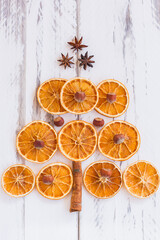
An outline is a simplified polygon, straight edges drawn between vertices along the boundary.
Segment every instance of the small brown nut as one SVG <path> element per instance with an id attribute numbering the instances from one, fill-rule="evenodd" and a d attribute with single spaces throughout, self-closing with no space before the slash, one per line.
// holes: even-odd
<path id="1" fill-rule="evenodd" d="M 107 101 L 110 103 L 114 103 L 116 100 L 116 94 L 114 93 L 108 93 L 107 96 Z"/>
<path id="2" fill-rule="evenodd" d="M 124 142 L 125 138 L 126 137 L 122 134 L 116 134 L 115 136 L 114 134 L 113 140 L 115 144 L 120 144 Z"/>
<path id="3" fill-rule="evenodd" d="M 54 120 L 54 124 L 59 127 L 63 125 L 64 123 L 64 119 L 61 117 L 56 117 Z"/>
<path id="4" fill-rule="evenodd" d="M 95 118 L 93 121 L 93 125 L 100 127 L 102 127 L 104 124 L 104 119 L 100 118 Z"/>
<path id="5" fill-rule="evenodd" d="M 40 149 L 44 147 L 44 141 L 40 140 L 37 139 L 36 141 L 35 139 L 34 146 L 36 149 Z"/>
<path id="6" fill-rule="evenodd" d="M 86 96 L 85 93 L 86 92 L 78 91 L 80 92 L 76 92 L 74 96 L 75 100 L 78 102 L 83 102 L 84 101 Z"/>
<path id="7" fill-rule="evenodd" d="M 52 175 L 44 175 L 42 178 L 43 183 L 47 184 L 48 185 L 52 184 L 54 179 Z"/>
<path id="8" fill-rule="evenodd" d="M 102 177 L 111 177 L 112 173 L 112 170 L 110 169 L 106 169 L 102 168 L 101 170 L 100 168 L 100 173 Z"/>

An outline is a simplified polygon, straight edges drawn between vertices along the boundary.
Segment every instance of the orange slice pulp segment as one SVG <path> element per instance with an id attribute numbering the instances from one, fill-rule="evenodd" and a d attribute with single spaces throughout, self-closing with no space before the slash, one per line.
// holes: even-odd
<path id="1" fill-rule="evenodd" d="M 99 99 L 95 109 L 96 109 L 97 112 L 108 117 L 117 117 L 121 115 L 127 110 L 129 103 L 129 95 L 128 91 L 124 85 L 120 82 L 116 80 L 112 79 L 101 81 L 97 87 L 99 95 Z"/>
<path id="2" fill-rule="evenodd" d="M 85 187 L 89 193 L 98 198 L 108 198 L 112 197 L 119 192 L 120 189 L 122 185 L 122 175 L 121 171 L 117 165 L 111 162 L 107 161 L 103 160 L 105 161 L 98 161 L 91 164 L 85 170 L 83 179 Z"/>
<path id="3" fill-rule="evenodd" d="M 63 127 L 59 133 L 58 138 L 58 142 L 59 148 L 62 154 L 69 159 L 75 161 L 83 161 L 90 157 L 94 152 L 96 148 L 97 140 L 97 134 L 95 129 L 91 124 L 84 121 L 79 120 L 75 120 L 68 123 Z"/>
<path id="4" fill-rule="evenodd" d="M 86 79 L 82 78 L 75 78 L 66 82 L 63 86 L 61 92 L 61 103 L 64 108 L 67 111 L 71 113 L 78 114 L 82 114 L 86 113 L 90 111 L 94 108 L 97 103 L 98 99 L 98 92 L 96 86 L 90 81 Z"/>
<path id="5" fill-rule="evenodd" d="M 25 196 L 30 193 L 33 189 L 35 185 L 35 178 L 34 174 L 30 168 L 24 165 L 19 164 L 15 164 L 6 169 L 2 176 L 2 186 L 5 192 L 9 195 L 13 197 L 21 197 Z"/>
<path id="6" fill-rule="evenodd" d="M 40 105 L 44 110 L 51 114 L 63 114 L 67 112 L 62 106 L 60 100 L 60 92 L 62 87 L 66 82 L 68 80 L 59 78 L 54 78 L 46 81 L 39 86 L 37 93 L 37 98 Z"/>
<path id="7" fill-rule="evenodd" d="M 125 186 L 128 192 L 132 195 L 138 198 L 146 198 L 150 196 L 155 193 L 158 189 L 160 181 L 160 177 L 157 169 L 150 163 L 146 161 L 138 161 L 134 163 L 129 165 L 124 172 L 123 177 Z"/>
<path id="8" fill-rule="evenodd" d="M 113 160 L 122 161 L 129 159 L 132 156 L 137 152 L 140 146 L 140 135 L 136 127 L 129 123 L 124 121 L 112 121 L 105 125 L 102 129 L 99 134 L 98 142 L 98 146 L 101 153 L 105 156 Z"/>
<path id="9" fill-rule="evenodd" d="M 57 134 L 53 127 L 47 123 L 42 121 L 33 121 L 27 125 L 21 130 L 17 136 L 17 149 L 20 155 L 27 160 L 33 162 L 39 163 L 43 163 L 51 159 L 52 155 L 53 156 L 57 149 Z"/>
<path id="10" fill-rule="evenodd" d="M 63 163 L 53 163 L 51 164 L 50 164 L 41 169 L 36 179 L 36 185 L 37 189 L 41 195 L 49 199 L 60 199 L 65 197 L 70 192 L 72 188 L 73 180 L 72 172 L 70 168 L 70 167 Z"/>

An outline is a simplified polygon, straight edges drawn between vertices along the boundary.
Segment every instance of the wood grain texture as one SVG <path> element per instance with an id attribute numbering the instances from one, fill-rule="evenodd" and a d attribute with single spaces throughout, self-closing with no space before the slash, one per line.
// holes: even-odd
<path id="1" fill-rule="evenodd" d="M 50 78 L 56 77 L 71 78 L 77 76 L 89 78 L 96 84 L 107 78 L 114 78 L 125 84 L 129 91 L 130 97 L 130 104 L 126 113 L 117 119 L 123 119 L 136 125 L 141 135 L 141 147 L 137 154 L 127 161 L 122 163 L 116 162 L 123 171 L 127 165 L 139 159 L 145 159 L 155 164 L 160 172 L 159 149 L 159 140 L 160 130 L 159 125 L 160 113 L 159 109 L 160 73 L 160 0 L 137 0 L 133 1 L 127 0 L 87 0 L 52 0 L 48 1 L 38 0 L 9 0 L 0 0 L 0 78 L 1 136 L 0 140 L 1 152 L 0 175 L 10 165 L 16 163 L 24 163 L 32 168 L 36 174 L 46 164 L 38 165 L 24 161 L 16 152 L 15 143 L 17 133 L 24 125 L 33 120 L 45 120 L 53 125 L 53 117 L 42 110 L 36 101 L 36 89 L 41 83 Z M 97 240 L 111 239 L 116 240 L 130 240 L 134 239 L 143 240 L 160 240 L 160 191 L 150 198 L 145 200 L 141 200 L 134 198 L 122 187 L 121 191 L 113 198 L 106 200 L 99 200 L 90 195 L 83 187 L 82 202 L 82 210 L 81 214 L 69 213 L 71 194 L 64 199 L 57 201 L 52 201 L 44 198 L 35 190 L 24 199 L 14 199 L 7 196 L 0 187 L 0 239 L 5 240 L 28 240 L 55 239 L 86 240 L 90 239 Z M 84 36 L 84 43 L 89 44 L 88 51 L 90 55 L 94 54 L 95 63 L 93 69 L 84 70 L 78 67 L 77 60 L 78 56 L 72 52 L 67 44 L 75 35 L 79 37 Z M 75 66 L 66 70 L 58 66 L 57 60 L 61 52 L 65 54 L 74 55 Z M 92 161 L 107 159 L 97 152 L 82 164 L 83 171 Z M 90 113 L 80 116 L 80 118 L 92 123 L 93 119 L 100 116 L 95 110 Z M 58 161 L 62 161 L 71 166 L 72 163 L 57 152 L 49 163 Z M 67 113 L 64 117 L 66 123 L 78 117 Z M 114 119 L 104 118 L 106 123 Z M 57 132 L 61 128 L 55 127 Z"/>
<path id="2" fill-rule="evenodd" d="M 1 67 L 0 76 L 0 86 L 1 92 L 0 96 L 1 118 L 1 136 L 0 140 L 1 150 L 1 162 L 0 175 L 9 166 L 16 163 L 24 163 L 16 153 L 15 143 L 17 131 L 21 128 L 24 123 L 25 117 L 25 80 L 25 54 L 26 50 L 25 41 L 26 37 L 25 33 L 26 27 L 26 5 L 24 1 L 12 0 L 10 1 L 1 1 L 0 8 L 0 63 Z M 0 201 L 1 221 L 0 234 L 2 239 L 11 239 L 13 235 L 17 239 L 25 239 L 25 199 L 13 199 L 5 194 L 0 187 Z"/>
<path id="3" fill-rule="evenodd" d="M 59 77 L 68 78 L 70 76 L 75 76 L 76 70 L 73 68 L 66 71 L 61 67 L 57 61 L 60 57 L 61 52 L 65 54 L 68 52 L 67 43 L 72 36 L 76 34 L 76 5 L 75 1 L 48 1 L 44 3 L 44 1 L 39 0 L 37 1 L 32 1 L 29 6 L 28 10 L 27 19 L 27 58 L 26 62 L 27 72 L 26 100 L 27 104 L 26 115 L 26 122 L 27 122 L 37 119 L 41 119 L 48 122 L 53 126 L 53 117 L 40 108 L 36 98 L 36 90 L 39 85 L 46 80 L 55 77 Z M 27 199 L 26 206 L 26 239 L 31 239 L 34 231 L 34 240 L 51 238 L 65 239 L 66 237 L 69 239 L 77 239 L 78 220 L 76 214 L 71 216 L 69 211 L 70 205 L 70 195 L 59 201 L 52 201 L 44 198 L 35 190 L 33 194 Z M 71 161 L 67 160 L 58 152 L 57 152 L 50 162 L 62 161 L 71 166 Z M 38 166 L 34 164 L 30 164 L 26 163 L 33 168 L 35 173 L 37 174 L 44 164 Z M 70 121 L 71 117 L 71 114 L 65 114 L 65 122 Z M 61 128 L 55 127 L 57 133 Z M 76 116 L 72 116 L 73 120 Z"/>
<path id="4" fill-rule="evenodd" d="M 140 132 L 142 140 L 141 147 L 138 153 L 126 162 L 117 163 L 123 171 L 129 163 L 139 159 L 145 159 L 154 163 L 160 169 L 159 159 L 155 155 L 158 151 L 157 146 L 153 139 L 156 140 L 159 129 L 154 127 L 158 124 L 157 115 L 155 118 L 156 124 L 152 124 L 154 112 L 157 107 L 156 101 L 158 88 L 157 78 L 159 74 L 158 59 L 157 53 L 155 58 L 155 51 L 159 51 L 159 32 L 157 29 L 157 13 L 158 15 L 157 3 L 148 1 L 133 1 L 135 2 L 127 1 L 112 1 L 112 4 L 107 1 L 103 1 L 103 5 L 95 2 L 97 1 L 87 2 L 82 1 L 81 8 L 81 15 L 82 19 L 80 29 L 82 33 L 87 35 L 90 48 L 95 55 L 96 62 L 94 69 L 84 73 L 91 78 L 90 79 L 96 83 L 107 78 L 114 78 L 124 83 L 128 88 L 130 95 L 130 103 L 128 111 L 118 119 L 123 119 L 136 125 Z M 159 217 L 157 212 L 159 192 L 148 200 L 141 201 L 132 197 L 123 188 L 113 199 L 103 200 L 99 200 L 92 197 L 84 190 L 83 199 L 83 212 L 81 215 L 80 227 L 81 239 L 88 239 L 91 231 L 95 239 L 128 239 L 158 239 L 160 235 L 159 226 Z M 83 164 L 84 168 L 95 159 L 106 159 L 98 152 Z M 91 114 L 83 116 L 84 121 L 86 118 L 90 123 L 95 116 L 100 116 L 95 112 Z M 104 118 L 106 122 L 113 119 Z M 87 10 L 90 5 L 90 10 L 87 16 Z M 90 32 L 89 37 L 87 32 Z"/>

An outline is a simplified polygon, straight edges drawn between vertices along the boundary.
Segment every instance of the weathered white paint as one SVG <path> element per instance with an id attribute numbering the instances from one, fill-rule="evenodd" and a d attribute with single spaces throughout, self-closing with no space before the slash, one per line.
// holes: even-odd
<path id="1" fill-rule="evenodd" d="M 130 104 L 127 113 L 119 117 L 136 125 L 140 132 L 142 140 L 141 147 L 138 153 L 126 162 L 117 163 L 123 171 L 129 163 L 139 159 L 145 159 L 154 163 L 160 171 L 159 154 L 159 138 L 160 134 L 159 121 L 160 117 L 159 104 L 160 79 L 159 81 L 160 67 L 160 0 L 137 0 L 133 1 L 127 0 L 87 0 L 52 0 L 48 1 L 36 0 L 9 0 L 0 0 L 0 82 L 1 136 L 0 140 L 1 152 L 0 175 L 10 165 L 18 162 L 24 163 L 32 168 L 36 175 L 43 165 L 36 165 L 25 161 L 16 153 L 15 142 L 17 132 L 27 123 L 33 120 L 40 119 L 53 123 L 53 117 L 43 111 L 39 106 L 36 99 L 36 90 L 40 83 L 50 78 L 55 77 L 71 78 L 77 75 L 91 79 L 96 84 L 102 80 L 109 78 L 114 78 L 123 82 L 128 88 L 130 95 Z M 6 195 L 0 187 L 0 239 L 5 240 L 21 240 L 62 239 L 85 240 L 89 239 L 100 240 L 108 239 L 121 240 L 135 239 L 154 240 L 159 240 L 160 234 L 160 195 L 159 191 L 152 198 L 145 200 L 139 200 L 129 195 L 124 188 L 113 198 L 106 200 L 99 200 L 92 197 L 83 187 L 83 209 L 81 213 L 69 213 L 71 195 L 60 201 L 52 201 L 45 199 L 35 190 L 24 199 L 13 199 Z M 61 52 L 73 54 L 67 44 L 75 35 L 84 37 L 84 43 L 89 45 L 88 52 L 95 55 L 95 61 L 94 68 L 85 71 L 76 65 L 71 69 L 64 70 L 58 66 L 57 60 Z M 83 171 L 89 163 L 98 159 L 106 159 L 97 151 L 91 158 L 82 163 Z M 93 111 L 84 115 L 79 118 L 92 123 L 94 117 L 101 115 Z M 50 162 L 59 161 L 65 162 L 71 166 L 72 163 L 57 152 Z M 67 113 L 64 117 L 65 123 L 78 117 Z M 106 123 L 112 120 L 104 117 Z M 75 62 L 78 57 L 74 55 Z"/>
<path id="2" fill-rule="evenodd" d="M 67 72 L 58 66 L 57 58 L 59 58 L 61 52 L 68 52 L 66 41 L 76 34 L 76 20 L 75 22 L 76 14 L 75 12 L 76 8 L 76 1 L 48 1 L 46 2 L 39 0 L 37 1 L 32 1 L 28 9 L 27 20 L 27 29 L 26 34 L 28 47 L 26 51 L 26 103 L 27 101 L 26 110 L 26 123 L 36 119 L 41 119 L 53 124 L 53 117 L 42 110 L 36 100 L 36 89 L 41 83 L 50 78 L 59 77 L 67 78 L 75 75 L 75 69 L 71 69 Z M 59 201 L 52 201 L 44 198 L 35 190 L 25 202 L 25 236 L 27 240 L 34 238 L 35 240 L 42 239 L 47 239 L 51 238 L 56 239 L 62 239 L 66 238 L 72 240 L 77 239 L 78 219 L 76 214 L 71 215 L 69 212 L 70 204 L 70 195 Z M 51 162 L 61 161 L 65 162 L 71 166 L 71 161 L 67 160 L 58 152 L 52 158 Z M 34 164 L 28 164 L 33 168 L 35 173 L 37 174 L 44 164 L 38 166 Z M 69 114 L 65 114 L 65 121 L 69 121 L 71 117 L 75 120 L 75 116 Z M 55 129 L 59 132 L 59 127 Z"/>

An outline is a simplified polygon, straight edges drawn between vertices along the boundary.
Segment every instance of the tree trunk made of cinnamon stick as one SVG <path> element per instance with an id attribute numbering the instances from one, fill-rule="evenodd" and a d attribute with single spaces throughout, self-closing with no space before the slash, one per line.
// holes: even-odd
<path id="1" fill-rule="evenodd" d="M 82 171 L 81 162 L 73 162 L 73 187 L 71 201 L 70 212 L 81 211 L 82 205 L 81 206 L 82 198 Z"/>

